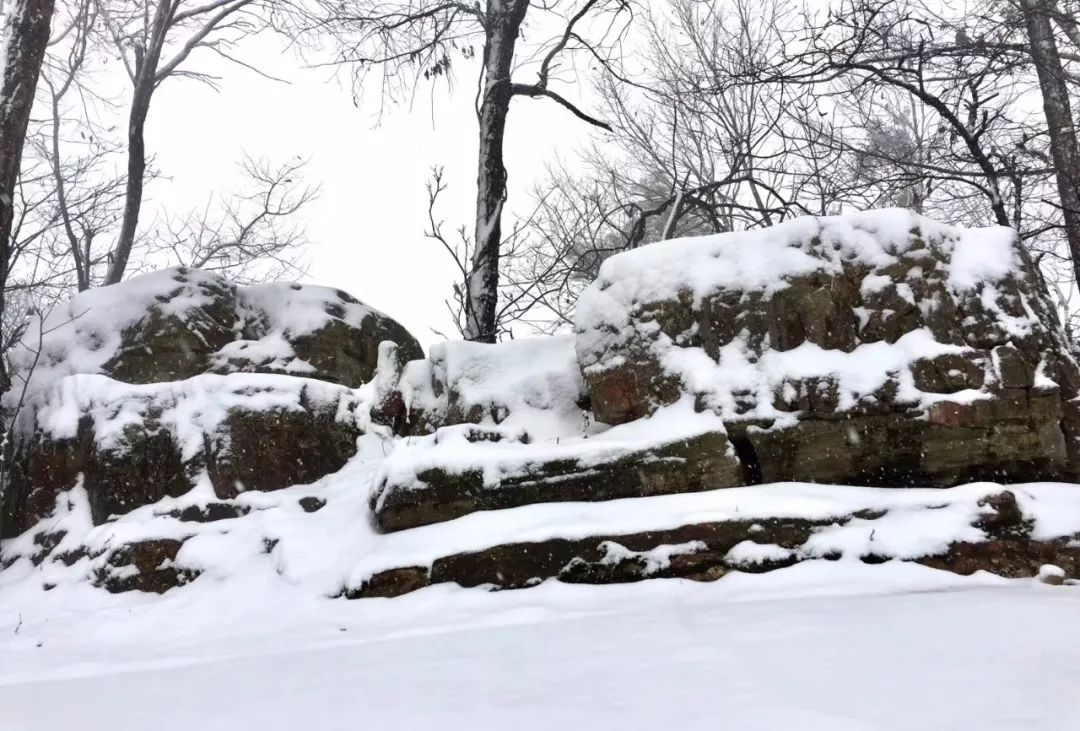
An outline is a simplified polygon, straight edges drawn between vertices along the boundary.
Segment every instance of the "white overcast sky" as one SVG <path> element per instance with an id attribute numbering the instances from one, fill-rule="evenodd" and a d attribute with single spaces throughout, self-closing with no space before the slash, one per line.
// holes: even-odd
<path id="1" fill-rule="evenodd" d="M 454 266 L 439 244 L 424 238 L 427 201 L 424 187 L 432 165 L 444 165 L 450 187 L 440 208 L 450 231 L 465 223 L 471 230 L 475 196 L 477 135 L 474 107 L 475 69 L 461 64 L 452 93 L 444 85 L 419 87 L 413 104 L 388 108 L 378 125 L 379 96 L 371 94 L 360 110 L 353 103 L 347 74 L 336 80 L 331 70 L 306 68 L 275 36 L 266 34 L 242 49 L 245 59 L 259 59 L 260 66 L 292 83 L 275 83 L 239 66 L 211 67 L 222 76 L 219 92 L 191 80 L 170 80 L 159 91 L 150 114 L 147 137 L 158 168 L 170 180 L 154 182 L 150 190 L 147 217 L 164 208 L 176 210 L 203 202 L 212 191 L 229 188 L 243 153 L 281 160 L 293 155 L 310 158 L 309 178 L 322 186 L 321 197 L 306 210 L 311 241 L 309 282 L 341 288 L 402 322 L 427 346 L 440 339 L 431 328 L 451 332 L 444 302 L 453 280 Z M 515 100 L 510 117 L 506 147 L 511 184 L 510 209 L 529 211 L 529 190 L 558 151 L 568 157 L 585 141 L 588 129 L 554 104 L 539 100 Z"/>

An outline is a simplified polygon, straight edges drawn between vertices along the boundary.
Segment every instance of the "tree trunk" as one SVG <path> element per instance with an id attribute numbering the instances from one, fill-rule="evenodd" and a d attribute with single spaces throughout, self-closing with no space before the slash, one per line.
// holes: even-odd
<path id="1" fill-rule="evenodd" d="M 120 233 L 112 251 L 104 284 L 109 285 L 119 283 L 123 278 L 134 243 L 143 199 L 146 162 L 145 135 L 145 126 L 154 87 L 154 63 L 149 70 L 145 69 L 138 76 L 132 98 L 132 107 L 129 115 L 127 176 L 125 191 L 125 204 Z"/>
<path id="2" fill-rule="evenodd" d="M 489 0 L 486 13 L 487 23 L 483 60 L 484 86 L 479 111 L 479 155 L 478 188 L 474 248 L 471 268 L 466 281 L 466 316 L 465 339 L 493 343 L 497 335 L 497 314 L 502 211 L 507 193 L 507 173 L 504 162 L 503 148 L 507 116 L 512 95 L 511 76 L 516 40 L 530 0 Z"/>
<path id="3" fill-rule="evenodd" d="M 13 0 L 7 3 L 9 12 L 2 20 L 0 47 L 5 55 L 0 60 L 0 321 L 4 316 L 7 284 L 14 248 L 12 238 L 15 217 L 14 202 L 21 164 L 22 152 L 40 71 L 49 37 L 55 0 Z M 0 422 L 3 438 L 0 442 L 0 505 L 8 483 L 9 433 L 6 423 L 10 414 L 3 413 Z M 0 352 L 0 394 L 6 393 L 11 385 L 4 354 Z"/>
<path id="4" fill-rule="evenodd" d="M 1039 80 L 1063 218 L 1065 233 L 1076 277 L 1080 282 L 1080 157 L 1066 77 L 1058 50 L 1051 20 L 1055 12 L 1053 4 L 1048 0 L 1020 0 L 1026 24 L 1031 55 Z"/>
<path id="5" fill-rule="evenodd" d="M 14 0 L 8 3 L 10 12 L 3 20 L 5 25 L 0 31 L 3 35 L 5 58 L 0 59 L 2 74 L 0 81 L 0 319 L 4 312 L 3 292 L 6 287 L 13 251 L 14 201 L 26 131 L 34 99 L 36 87 L 49 35 L 55 0 Z M 0 357 L 0 392 L 7 391 L 8 377 Z"/>

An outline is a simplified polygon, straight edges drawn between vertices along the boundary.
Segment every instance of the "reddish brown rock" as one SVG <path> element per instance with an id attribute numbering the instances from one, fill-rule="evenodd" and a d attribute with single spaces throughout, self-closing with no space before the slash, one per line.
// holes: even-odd
<path id="1" fill-rule="evenodd" d="M 197 571 L 177 566 L 175 560 L 184 541 L 175 539 L 153 539 L 128 544 L 109 553 L 103 566 L 95 573 L 94 580 L 96 584 L 114 593 L 130 591 L 140 591 L 160 594 L 194 580 L 198 575 Z"/>
<path id="2" fill-rule="evenodd" d="M 888 515 L 883 511 L 863 511 L 819 520 L 799 518 L 776 518 L 760 520 L 736 520 L 686 525 L 677 528 L 622 535 L 600 535 L 582 539 L 554 538 L 546 541 L 497 545 L 478 551 L 435 558 L 430 569 L 419 567 L 394 568 L 378 572 L 359 585 L 346 588 L 342 595 L 353 598 L 397 596 L 429 585 L 450 582 L 463 586 L 496 589 L 523 589 L 552 578 L 571 583 L 605 584 L 634 582 L 652 578 L 685 578 L 709 582 L 734 571 L 760 573 L 787 567 L 805 560 L 833 560 L 843 557 L 841 553 L 825 554 L 807 548 L 811 537 L 819 531 L 854 520 L 873 522 Z M 1044 564 L 1058 565 L 1066 576 L 1080 577 L 1080 534 L 1046 539 L 1032 538 L 1033 521 L 1021 511 L 1013 494 L 1008 490 L 984 498 L 978 504 L 985 510 L 973 524 L 985 532 L 986 540 L 955 542 L 939 553 L 904 558 L 931 567 L 963 574 L 986 571 L 1010 578 L 1035 577 Z M 772 549 L 754 561 L 738 560 L 731 550 L 746 542 Z M 867 564 L 896 560 L 893 556 L 868 549 L 855 557 Z"/>
<path id="3" fill-rule="evenodd" d="M 1042 279 L 1019 240 L 1005 232 L 977 233 L 945 228 L 906 212 L 791 221 L 775 239 L 766 231 L 666 242 L 619 255 L 606 262 L 596 283 L 582 294 L 577 318 L 578 354 L 597 421 L 616 425 L 641 418 L 686 396 L 723 417 L 729 434 L 746 434 L 740 458 L 750 457 L 764 481 L 788 480 L 893 486 L 922 484 L 948 486 L 975 479 L 1022 481 L 1080 479 L 1080 409 L 1072 405 L 1080 395 L 1080 369 L 1071 355 Z M 1016 266 L 982 281 L 955 281 L 953 256 L 965 236 L 969 247 L 983 246 L 998 238 L 995 256 L 1011 256 Z M 848 394 L 833 364 L 841 362 L 880 388 Z M 775 277 L 758 278 L 755 242 L 776 254 Z M 667 266 L 656 247 L 675 247 L 686 267 Z M 800 348 L 807 352 L 793 361 L 777 357 Z M 886 349 L 905 338 L 918 347 Z M 799 265 L 783 272 L 788 251 Z"/>
<path id="4" fill-rule="evenodd" d="M 690 438 L 659 443 L 601 462 L 578 458 L 569 450 L 565 458 L 522 462 L 519 470 L 507 475 L 496 485 L 487 485 L 481 468 L 459 472 L 435 467 L 405 478 L 385 477 L 372 493 L 371 507 L 375 524 L 383 531 L 396 531 L 448 520 L 481 510 L 493 510 L 537 503 L 564 501 L 595 501 L 707 490 L 744 484 L 742 470 L 723 432 L 707 432 Z"/>

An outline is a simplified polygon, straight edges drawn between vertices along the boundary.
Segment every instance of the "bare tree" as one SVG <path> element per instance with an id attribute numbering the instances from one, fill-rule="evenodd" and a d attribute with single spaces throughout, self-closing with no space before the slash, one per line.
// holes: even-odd
<path id="1" fill-rule="evenodd" d="M 921 8 L 899 0 L 851 0 L 835 7 L 810 27 L 809 47 L 789 56 L 781 73 L 789 83 L 807 83 L 840 102 L 853 96 L 881 109 L 881 94 L 888 92 L 886 104 L 894 103 L 899 92 L 933 115 L 936 127 L 944 133 L 934 155 L 924 161 L 913 158 L 898 160 L 910 171 L 918 170 L 920 176 L 965 187 L 973 194 L 983 196 L 995 221 L 1002 225 L 1010 225 L 1005 186 L 1010 182 L 1001 146 L 1011 146 L 1029 130 L 1023 122 L 1010 116 L 1010 100 L 1001 99 L 1004 92 L 1017 85 L 1024 61 L 991 36 L 1000 31 L 987 27 L 977 35 L 991 38 L 976 49 L 964 36 L 957 41 L 958 31 L 944 23 L 930 23 Z M 867 152 L 886 158 L 886 152 L 868 147 Z"/>
<path id="2" fill-rule="evenodd" d="M 1080 269 L 1076 241 L 1080 239 L 1080 208 L 1077 146 L 1070 97 L 1077 79 L 1074 65 L 1080 62 L 1074 0 L 1071 12 L 1044 0 L 975 0 L 958 8 L 893 0 L 853 0 L 812 26 L 810 48 L 790 55 L 793 73 L 820 88 L 831 83 L 852 91 L 845 99 L 892 89 L 918 103 L 936 122 L 936 131 L 928 138 L 930 155 L 919 162 L 899 161 L 897 169 L 929 181 L 931 212 L 960 224 L 981 225 L 986 219 L 1016 228 L 1061 302 L 1066 320 L 1076 315 L 1068 310 Z M 1029 107 L 1033 98 L 1042 101 L 1042 116 Z"/>
<path id="3" fill-rule="evenodd" d="M 671 237 L 722 232 L 771 225 L 798 214 L 835 212 L 866 186 L 856 180 L 844 153 L 820 144 L 836 132 L 821 116 L 808 87 L 760 81 L 760 70 L 777 63 L 797 17 L 786 2 L 673 0 L 665 10 L 640 14 L 635 25 L 643 52 L 633 79 L 602 76 L 597 88 L 600 111 L 614 131 L 583 151 L 574 163 L 555 166 L 535 194 L 541 208 L 528 227 L 528 242 L 504 259 L 504 279 L 514 287 L 513 297 L 524 307 L 518 316 L 544 331 L 567 325 L 578 291 L 595 277 L 601 261 L 620 251 Z"/>
<path id="4" fill-rule="evenodd" d="M 36 86 L 49 35 L 54 6 L 53 0 L 3 0 L 2 39 L 0 46 L 0 158 L 0 320 L 4 313 L 3 291 L 7 284 L 13 254 L 12 235 L 15 224 L 15 201 L 17 182 L 19 178 L 25 135 L 33 104 Z M 6 367 L 0 366 L 0 393 L 8 391 L 9 379 Z"/>
<path id="5" fill-rule="evenodd" d="M 536 304 L 550 314 L 544 328 L 565 322 L 577 292 L 607 255 L 669 237 L 767 226 L 793 215 L 838 213 L 843 210 L 901 205 L 961 225 L 984 225 L 990 221 L 1016 227 L 1049 273 L 1071 258 L 1058 251 L 1061 210 L 1050 185 L 1056 170 L 1069 172 L 1080 166 L 1054 164 L 1048 150 L 1046 126 L 1029 104 L 1036 79 L 1020 16 L 1007 5 L 982 2 L 955 11 L 902 0 L 844 0 L 815 15 L 782 0 L 767 3 L 673 0 L 664 12 L 648 13 L 637 26 L 645 29 L 644 68 L 630 80 L 600 87 L 601 113 L 616 129 L 605 145 L 591 146 L 571 168 L 558 168 L 537 196 L 545 201 L 521 258 L 507 262 L 505 278 L 543 297 Z M 1076 27 L 1069 12 L 1052 15 L 1067 38 Z M 536 276 L 549 276 L 548 287 L 533 287 Z M 1065 70 L 1068 84 L 1078 78 Z"/>
<path id="6" fill-rule="evenodd" d="M 468 293 L 470 264 L 474 257 L 474 241 L 464 225 L 459 227 L 450 235 L 445 230 L 446 222 L 436 213 L 440 198 L 447 188 L 443 168 L 435 166 L 426 187 L 428 198 L 428 225 L 424 232 L 426 237 L 439 243 L 450 256 L 456 268 L 455 281 L 452 286 L 452 295 L 445 300 L 448 312 L 459 336 L 467 336 L 469 303 Z M 494 327 L 496 339 L 506 336 L 512 337 L 516 327 L 533 307 L 537 288 L 544 286 L 545 278 L 537 276 L 524 283 L 507 274 L 508 268 L 499 279 L 496 300 L 498 305 L 494 315 Z M 500 259 L 503 263 L 520 261 L 530 244 L 527 230 L 541 206 L 538 206 L 533 216 L 523 220 L 515 220 L 513 227 L 500 241 Z M 446 336 L 438 331 L 434 331 L 441 336 Z"/>
<path id="7" fill-rule="evenodd" d="M 93 76 L 88 67 L 99 25 L 98 0 L 79 0 L 63 8 L 64 16 L 59 19 L 60 30 L 52 40 L 44 61 L 41 82 L 44 91 L 38 103 L 46 109 L 45 119 L 39 123 L 31 139 L 33 152 L 46 163 L 51 175 L 50 204 L 39 218 L 57 224 L 42 245 L 54 259 L 69 259 L 74 276 L 75 289 L 82 291 L 93 285 L 93 270 L 104 258 L 98 252 L 100 240 L 119 221 L 122 211 L 124 179 L 113 171 L 111 159 L 123 149 L 97 121 L 94 109 L 102 105 L 112 111 L 113 105 L 94 91 L 90 83 Z"/>
<path id="8" fill-rule="evenodd" d="M 322 0 L 297 33 L 317 45 L 327 33 L 336 41 L 335 63 L 350 64 L 356 70 L 358 83 L 372 67 L 382 71 L 382 92 L 392 95 L 415 86 L 417 80 L 450 76 L 454 57 L 473 58 L 475 45 L 482 45 L 476 107 L 479 141 L 476 217 L 463 294 L 466 339 L 493 342 L 498 335 L 499 263 L 504 240 L 503 211 L 508 192 L 503 148 L 510 103 L 516 97 L 541 98 L 555 102 L 582 121 L 606 131 L 610 125 L 584 111 L 555 86 L 560 74 L 578 53 L 606 64 L 631 15 L 629 0 L 554 0 L 542 3 L 531 0 L 487 0 L 483 3 L 425 0 L 406 2 L 377 2 L 373 0 Z M 521 42 L 527 22 L 531 21 L 544 41 Z M 531 82 L 515 79 L 525 60 L 536 68 Z"/>
<path id="9" fill-rule="evenodd" d="M 162 254 L 172 262 L 185 267 L 225 272 L 235 281 L 256 281 L 288 277 L 294 279 L 306 273 L 299 254 L 308 243 L 304 226 L 297 222 L 297 214 L 319 195 L 319 186 L 304 183 L 306 161 L 299 158 L 277 165 L 265 160 L 246 158 L 241 165 L 244 175 L 244 188 L 231 194 L 218 196 L 217 204 L 210 200 L 203 209 L 166 220 L 160 230 L 148 238 L 150 254 Z"/>
<path id="10" fill-rule="evenodd" d="M 297 159 L 280 164 L 248 159 L 243 162 L 243 180 L 233 195 L 209 194 L 205 206 L 187 213 L 170 209 L 135 227 L 134 239 L 128 239 L 131 222 L 146 219 L 143 203 L 145 187 L 160 174 L 146 164 L 134 178 L 124 175 L 122 158 L 149 160 L 139 123 L 116 134 L 118 118 L 125 113 L 122 94 L 116 94 L 114 73 L 119 65 L 131 71 L 143 56 L 139 27 L 126 35 L 117 32 L 121 11 L 130 12 L 132 6 L 115 0 L 75 0 L 57 9 L 56 32 L 49 42 L 38 89 L 37 112 L 31 120 L 16 199 L 18 226 L 13 240 L 23 262 L 16 274 L 19 288 L 34 288 L 34 299 L 44 303 L 69 296 L 71 290 L 97 286 L 120 274 L 117 262 L 122 259 L 124 273 L 170 264 L 205 266 L 243 280 L 295 275 L 304 270 L 300 250 L 307 241 L 295 215 L 315 197 L 318 188 L 305 182 L 305 161 Z M 274 0 L 249 5 L 222 20 L 216 16 L 236 3 L 187 9 L 180 0 L 158 9 L 173 14 L 166 33 L 148 37 L 165 39 L 155 83 L 174 77 L 191 78 L 213 85 L 215 78 L 187 68 L 185 53 L 215 52 L 232 60 L 231 45 L 265 25 L 264 15 Z"/>
<path id="11" fill-rule="evenodd" d="M 106 33 L 121 61 L 131 84 L 126 146 L 127 158 L 124 211 L 118 236 L 111 252 L 105 283 L 112 284 L 122 280 L 135 244 L 143 201 L 147 161 L 145 127 L 154 95 L 158 88 L 170 78 L 185 77 L 212 83 L 212 76 L 188 69 L 185 65 L 194 51 L 204 49 L 228 60 L 235 60 L 229 50 L 240 39 L 256 32 L 265 25 L 272 8 L 268 6 L 269 0 L 211 0 L 204 4 L 195 4 L 186 0 L 137 0 L 133 2 L 115 2 L 111 0 L 96 0 Z"/>
<path id="12" fill-rule="evenodd" d="M 173 265 L 217 271 L 239 283 L 302 277 L 306 270 L 304 255 L 310 243 L 302 222 L 303 210 L 318 196 L 319 186 L 308 181 L 307 161 L 298 157 L 281 163 L 245 157 L 239 166 L 241 174 L 233 190 L 211 193 L 202 206 L 188 210 L 164 209 L 137 235 L 127 273 Z M 19 191 L 35 196 L 22 207 L 25 218 L 29 221 L 19 239 L 26 265 L 19 270 L 20 287 L 34 289 L 34 299 L 43 304 L 68 298 L 72 290 L 102 285 L 112 246 L 124 209 L 124 177 L 95 174 L 97 166 L 109 171 L 119 152 L 113 144 L 65 140 L 59 158 L 53 155 L 54 127 L 50 120 L 34 140 L 41 149 L 31 151 L 32 171 L 43 170 L 40 179 L 23 179 Z M 28 278 L 29 266 L 37 270 Z"/>

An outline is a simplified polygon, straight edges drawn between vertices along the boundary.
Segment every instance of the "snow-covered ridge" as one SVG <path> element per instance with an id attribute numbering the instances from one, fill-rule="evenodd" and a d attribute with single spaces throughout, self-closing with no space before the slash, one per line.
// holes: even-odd
<path id="1" fill-rule="evenodd" d="M 998 519 L 1001 509 L 992 503 L 1003 487 L 985 482 L 948 489 L 890 489 L 790 483 L 589 503 L 547 503 L 471 514 L 451 521 L 385 535 L 369 522 L 365 490 L 383 444 L 367 436 L 360 456 L 339 472 L 315 483 L 272 492 L 244 492 L 228 502 L 237 508 L 235 516 L 210 522 L 190 521 L 178 517 L 188 506 L 220 503 L 207 484 L 179 498 L 167 498 L 99 525 L 92 524 L 86 491 L 79 485 L 60 496 L 49 526 L 58 539 L 51 558 L 36 565 L 29 559 L 42 550 L 32 531 L 5 543 L 7 554 L 24 556 L 0 574 L 0 591 L 27 593 L 44 586 L 73 591 L 116 569 L 109 562 L 116 547 L 166 540 L 180 545 L 171 563 L 201 577 L 175 591 L 195 599 L 212 597 L 224 581 L 285 586 L 274 589 L 311 597 L 338 597 L 351 590 L 359 591 L 378 575 L 407 567 L 429 572 L 447 557 L 476 555 L 480 567 L 497 567 L 502 546 L 519 546 L 542 557 L 549 542 L 589 545 L 601 555 L 600 563 L 614 564 L 616 554 L 632 558 L 619 536 L 665 535 L 696 526 L 745 526 L 709 546 L 689 541 L 656 544 L 656 550 L 640 552 L 646 559 L 672 558 L 719 547 L 721 560 L 734 569 L 760 570 L 755 564 L 829 559 L 858 564 L 866 559 L 910 561 L 949 556 L 954 545 L 981 545 L 989 538 L 979 521 Z M 1072 484 L 1036 483 L 1008 487 L 1031 545 L 1057 545 L 1080 566 L 1080 494 Z M 807 526 L 797 544 L 782 547 L 773 542 L 773 526 L 786 521 Z M 1017 557 L 1003 554 L 1001 566 L 1018 567 Z M 319 506 L 311 513 L 303 504 L 313 499 Z M 458 579 L 472 586 L 477 582 L 465 573 Z M 568 568 L 573 559 L 556 564 Z"/>

